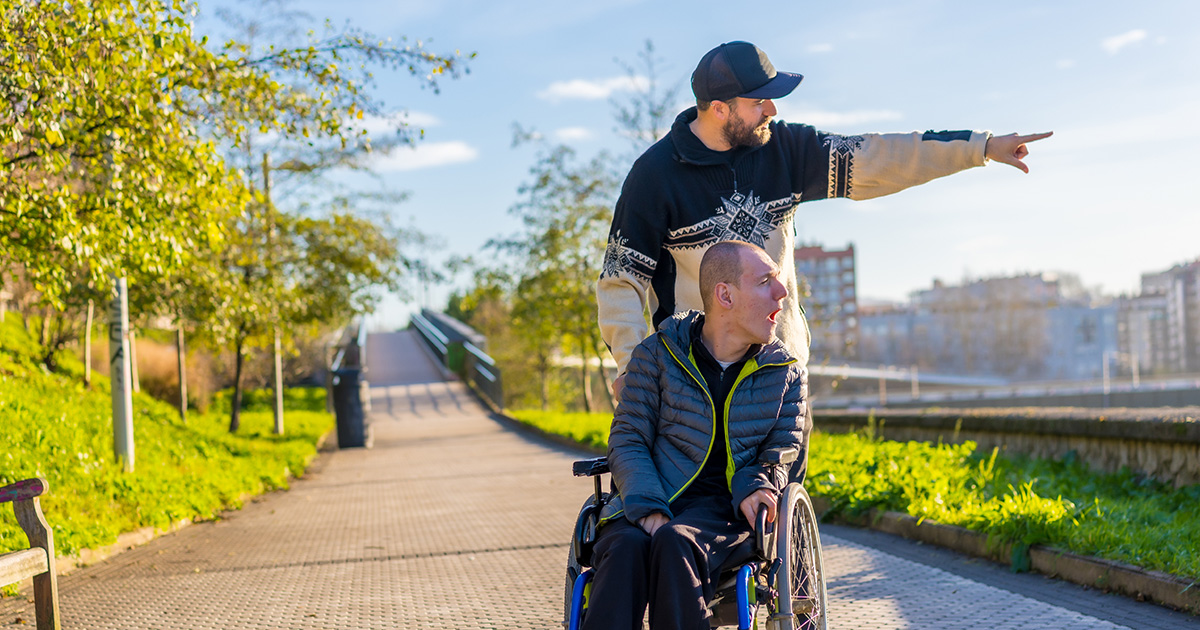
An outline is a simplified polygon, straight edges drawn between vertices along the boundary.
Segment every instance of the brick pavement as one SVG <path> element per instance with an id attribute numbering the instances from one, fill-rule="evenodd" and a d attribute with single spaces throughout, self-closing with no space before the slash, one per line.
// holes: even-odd
<path id="1" fill-rule="evenodd" d="M 373 448 L 325 452 L 305 479 L 295 481 L 290 491 L 266 495 L 219 521 L 195 525 L 59 579 L 65 629 L 343 629 L 556 628 L 560 618 L 566 538 L 590 482 L 570 477 L 569 461 L 581 455 L 510 430 L 487 415 L 461 384 L 440 382 L 428 375 L 433 366 L 406 333 L 371 336 Z M 827 534 L 825 541 L 834 628 L 1116 628 L 1120 626 Z M 30 605 L 11 600 L 0 603 L 0 626 L 32 618 Z M 375 369 L 384 362 L 402 362 L 405 369 Z"/>

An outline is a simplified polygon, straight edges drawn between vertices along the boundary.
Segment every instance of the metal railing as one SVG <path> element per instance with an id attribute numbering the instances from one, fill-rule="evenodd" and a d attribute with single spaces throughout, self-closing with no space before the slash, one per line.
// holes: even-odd
<path id="1" fill-rule="evenodd" d="M 411 323 L 442 365 L 459 376 L 467 383 L 495 410 L 502 410 L 504 406 L 502 375 L 493 358 L 468 340 L 452 340 L 426 317 L 416 312 L 411 317 Z"/>
<path id="2" fill-rule="evenodd" d="M 446 366 L 450 340 L 442 333 L 428 320 L 417 312 L 411 315 L 411 322 L 420 334 L 422 338 L 436 355 L 442 365 Z"/>
<path id="3" fill-rule="evenodd" d="M 503 389 L 500 371 L 491 357 L 469 342 L 463 342 L 463 347 L 466 352 L 464 359 L 464 372 L 477 391 L 487 399 L 496 410 L 502 410 L 504 406 Z"/>

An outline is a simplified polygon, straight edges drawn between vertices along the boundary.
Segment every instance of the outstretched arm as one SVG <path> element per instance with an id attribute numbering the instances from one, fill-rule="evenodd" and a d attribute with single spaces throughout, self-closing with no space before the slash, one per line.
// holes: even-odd
<path id="1" fill-rule="evenodd" d="M 1029 170 L 1022 160 L 1030 153 L 1026 144 L 1052 136 L 1053 132 L 1025 135 L 1019 135 L 1015 133 L 1002 136 L 994 136 L 988 139 L 985 150 L 985 158 L 1008 164 L 1028 174 Z"/>

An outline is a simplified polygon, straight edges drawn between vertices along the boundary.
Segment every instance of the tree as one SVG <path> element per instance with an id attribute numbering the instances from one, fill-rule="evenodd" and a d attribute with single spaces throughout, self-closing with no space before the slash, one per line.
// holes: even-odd
<path id="1" fill-rule="evenodd" d="M 0 204 L 0 261 L 21 267 L 45 301 L 62 309 L 64 295 L 73 285 L 106 286 L 111 275 L 129 273 L 161 274 L 184 263 L 183 252 L 194 250 L 202 239 L 219 238 L 223 220 L 243 189 L 236 175 L 225 168 L 212 141 L 202 136 L 195 120 L 180 104 L 203 92 L 213 98 L 213 76 L 231 64 L 193 39 L 182 3 L 104 0 L 82 3 L 27 2 L 0 1 L 0 96 Z M 271 87 L 259 73 L 233 73 L 226 83 L 264 91 Z"/>
<path id="2" fill-rule="evenodd" d="M 217 332 L 217 338 L 233 345 L 235 357 L 234 391 L 230 422 L 231 432 L 240 426 L 241 385 L 247 349 L 267 344 L 273 337 L 273 325 L 277 318 L 297 330 L 313 329 L 322 323 L 347 319 L 354 314 L 372 311 L 379 300 L 378 288 L 396 289 L 403 267 L 400 251 L 402 236 L 375 223 L 349 213 L 336 213 L 322 218 L 279 215 L 275 225 L 277 232 L 269 259 L 253 226 L 235 237 L 226 253 L 223 281 L 231 286 L 224 292 L 229 298 L 223 305 L 221 316 L 225 326 Z M 290 334 L 285 334 L 283 341 L 291 345 Z"/>
<path id="3" fill-rule="evenodd" d="M 540 133 L 514 125 L 514 146 L 533 142 L 538 148 L 530 179 L 518 189 L 524 198 L 509 210 L 522 219 L 522 232 L 490 242 L 488 247 L 502 255 L 501 264 L 490 266 L 490 279 L 509 271 L 511 281 L 483 289 L 477 274 L 476 286 L 457 306 L 472 314 L 472 323 L 478 326 L 479 313 L 465 307 L 486 303 L 479 295 L 486 295 L 495 304 L 505 304 L 512 329 L 510 339 L 521 347 L 521 356 L 531 360 L 526 364 L 500 359 L 506 371 L 532 369 L 540 386 L 540 402 L 544 409 L 549 404 L 554 358 L 578 357 L 580 396 L 584 410 L 595 410 L 589 366 L 594 358 L 601 362 L 597 372 L 606 391 L 610 391 L 602 361 L 607 351 L 600 337 L 596 314 L 594 287 L 600 271 L 618 188 L 615 159 L 605 152 L 582 160 L 570 146 L 546 144 Z M 627 137 L 637 153 L 660 138 L 669 126 L 678 86 L 663 90 L 659 77 L 660 59 L 655 56 L 653 43 L 647 40 L 636 65 L 617 60 L 636 89 L 628 102 L 612 101 L 618 134 Z"/>
<path id="4" fill-rule="evenodd" d="M 422 43 L 394 45 L 353 27 L 335 28 L 327 22 L 322 37 L 308 31 L 308 41 L 297 45 L 263 44 L 262 38 L 293 36 L 296 15 L 276 10 L 288 3 L 270 0 L 259 5 L 287 18 L 276 28 L 259 17 L 224 11 L 223 18 L 244 36 L 225 45 L 225 52 L 239 58 L 241 66 L 270 74 L 282 89 L 257 102 L 253 93 L 227 113 L 232 120 L 255 117 L 260 108 L 275 112 L 275 126 L 231 127 L 236 139 L 230 158 L 242 161 L 251 174 L 259 163 L 257 198 L 235 222 L 237 254 L 228 258 L 229 284 L 238 290 L 230 306 L 228 338 L 235 351 L 234 403 L 231 410 L 230 431 L 238 429 L 242 366 L 246 349 L 274 341 L 278 363 L 281 323 L 310 324 L 319 319 L 372 310 L 375 302 L 361 286 L 364 281 L 395 288 L 401 262 L 396 241 L 378 228 L 355 219 L 350 213 L 322 208 L 322 218 L 305 220 L 279 210 L 271 176 L 281 174 L 309 192 L 320 189 L 314 181 L 334 168 L 365 168 L 365 160 L 375 148 L 389 149 L 419 137 L 399 122 L 394 136 L 374 145 L 362 122 L 365 114 L 383 116 L 382 104 L 371 95 L 372 69 L 400 69 L 420 78 L 421 86 L 438 90 L 438 77 L 456 77 L 464 70 L 462 54 L 440 55 L 425 50 Z M 307 254 L 315 250 L 328 257 L 320 262 Z M 353 250 L 368 247 L 367 256 L 357 256 Z M 312 275 L 324 283 L 311 284 Z"/>
<path id="5" fill-rule="evenodd" d="M 616 63 L 623 68 L 631 84 L 635 87 L 629 100 L 625 102 L 615 99 L 611 100 L 617 125 L 616 132 L 630 139 L 634 153 L 639 154 L 666 134 L 675 115 L 674 109 L 680 88 L 678 83 L 664 89 L 660 81 L 660 66 L 663 60 L 656 55 L 652 40 L 647 39 L 642 50 L 637 53 L 639 64 L 633 64 L 617 59 Z"/>
<path id="6" fill-rule="evenodd" d="M 616 180 L 609 155 L 603 152 L 587 162 L 579 163 L 573 150 L 565 146 L 541 147 L 538 160 L 531 169 L 532 181 L 518 189 L 527 197 L 509 210 L 523 220 L 524 232 L 505 239 L 492 241 L 491 246 L 506 253 L 519 262 L 515 274 L 519 278 L 513 300 L 514 318 L 519 318 L 531 334 L 527 341 L 534 355 L 544 359 L 542 373 L 544 383 L 551 353 L 567 344 L 577 349 L 580 362 L 580 381 L 585 411 L 594 410 L 589 366 L 592 358 L 602 357 L 603 348 L 596 320 L 594 285 L 599 273 L 609 225 Z M 568 351 L 563 353 L 570 357 L 576 353 Z"/>

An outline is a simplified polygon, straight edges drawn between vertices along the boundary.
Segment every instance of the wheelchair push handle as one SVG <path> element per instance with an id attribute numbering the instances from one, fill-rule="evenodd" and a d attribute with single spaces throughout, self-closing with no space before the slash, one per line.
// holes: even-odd
<path id="1" fill-rule="evenodd" d="M 580 460 L 573 462 L 573 469 L 572 471 L 574 476 L 598 476 L 609 472 L 608 462 L 606 457 L 591 458 L 593 459 Z"/>

